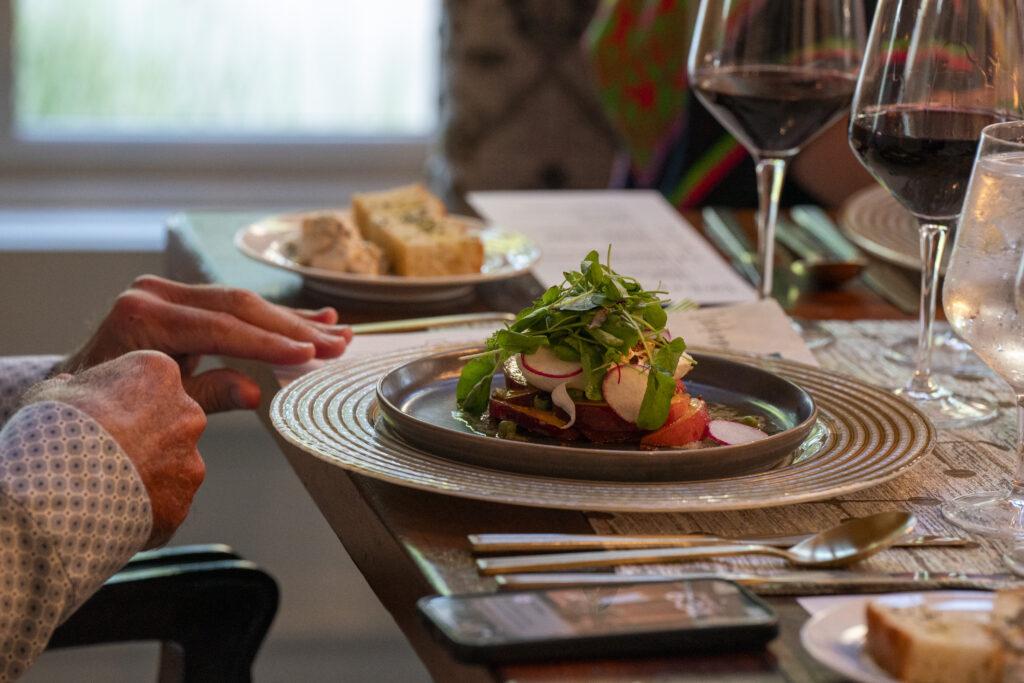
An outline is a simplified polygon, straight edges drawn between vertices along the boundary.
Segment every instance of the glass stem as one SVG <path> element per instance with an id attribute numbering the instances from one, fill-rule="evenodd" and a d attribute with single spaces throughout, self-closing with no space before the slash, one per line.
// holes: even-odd
<path id="1" fill-rule="evenodd" d="M 772 293 L 775 233 L 778 209 L 787 163 L 785 159 L 758 159 L 756 169 L 759 206 L 757 217 L 757 225 L 758 261 L 761 273 L 761 279 L 759 295 L 762 299 L 770 297 Z"/>
<path id="2" fill-rule="evenodd" d="M 1017 461 L 1016 470 L 1013 480 L 1013 488 L 1016 498 L 1020 499 L 1024 499 L 1024 394 L 1016 394 L 1017 414 L 1017 434 L 1016 449 Z"/>
<path id="3" fill-rule="evenodd" d="M 931 378 L 931 365 L 933 342 L 933 331 L 936 309 L 939 271 L 948 233 L 948 226 L 937 223 L 922 222 L 920 226 L 920 253 L 922 265 L 921 276 L 920 311 L 920 321 L 915 370 L 908 387 L 911 392 L 925 394 L 932 393 L 936 390 Z"/>

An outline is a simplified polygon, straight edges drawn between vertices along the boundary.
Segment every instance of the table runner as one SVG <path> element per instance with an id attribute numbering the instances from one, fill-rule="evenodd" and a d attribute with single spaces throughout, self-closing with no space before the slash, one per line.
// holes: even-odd
<path id="1" fill-rule="evenodd" d="M 998 401 L 1001 411 L 994 421 L 977 428 L 939 431 L 935 449 L 903 476 L 879 486 L 824 501 L 789 506 L 720 513 L 587 513 L 588 521 L 598 534 L 648 534 L 699 531 L 729 536 L 792 533 L 824 529 L 846 519 L 888 509 L 906 509 L 916 514 L 918 533 L 967 535 L 941 518 L 939 505 L 951 497 L 1002 486 L 1015 466 L 1013 450 L 1016 432 L 1015 404 L 1008 386 L 996 377 L 972 381 L 941 378 L 948 387 L 968 395 Z M 822 367 L 882 386 L 898 386 L 906 380 L 911 370 L 884 359 L 883 350 L 916 331 L 916 323 L 900 321 L 834 321 L 822 323 L 836 338 L 836 342 L 814 353 Z M 1004 544 L 981 540 L 975 548 L 889 549 L 852 568 L 860 572 L 959 572 L 1001 574 L 1006 583 L 1012 579 L 1001 558 Z M 618 571 L 624 574 L 674 574 L 699 571 L 754 571 L 765 575 L 792 570 L 780 560 L 766 557 L 740 557 L 695 563 L 621 567 Z"/>

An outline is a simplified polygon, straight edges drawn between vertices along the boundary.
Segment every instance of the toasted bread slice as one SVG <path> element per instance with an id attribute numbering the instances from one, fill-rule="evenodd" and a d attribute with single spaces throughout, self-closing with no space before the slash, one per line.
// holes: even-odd
<path id="1" fill-rule="evenodd" d="M 479 273 L 483 264 L 484 250 L 480 237 L 461 220 L 446 215 L 443 203 L 418 183 L 387 191 L 353 195 L 353 214 L 364 237 L 380 246 L 387 258 L 394 274 L 406 276 L 440 276 Z"/>
<path id="2" fill-rule="evenodd" d="M 382 248 L 395 274 L 407 276 L 437 276 L 479 273 L 483 264 L 484 250 L 479 236 L 461 221 L 453 217 L 432 218 L 420 213 L 404 213 L 400 214 L 371 214 L 364 235 Z"/>
<path id="3" fill-rule="evenodd" d="M 867 651 L 877 664 L 896 679 L 908 683 L 1002 683 L 1006 657 L 1000 640 L 993 631 L 987 615 L 935 611 L 923 606 L 903 608 L 889 607 L 872 600 L 867 607 Z"/>
<path id="4" fill-rule="evenodd" d="M 415 183 L 383 191 L 353 194 L 351 202 L 354 217 L 360 230 L 369 238 L 367 231 L 370 226 L 370 216 L 374 214 L 381 215 L 391 215 L 407 213 L 420 214 L 429 218 L 439 219 L 447 214 L 444 203 L 421 184 Z"/>

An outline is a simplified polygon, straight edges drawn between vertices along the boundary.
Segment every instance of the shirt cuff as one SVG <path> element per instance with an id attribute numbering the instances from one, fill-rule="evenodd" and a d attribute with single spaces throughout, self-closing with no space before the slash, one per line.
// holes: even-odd
<path id="1" fill-rule="evenodd" d="M 9 357 L 0 357 L 0 427 L 2 427 L 18 408 L 21 397 L 28 388 L 45 379 L 64 358 L 60 356 L 13 356 Z"/>
<path id="2" fill-rule="evenodd" d="M 150 501 L 144 484 L 130 459 L 113 438 L 97 421 L 73 406 L 48 400 L 25 406 L 14 415 L 0 433 L 0 492 L 18 502 L 33 518 L 35 529 L 51 538 L 72 588 L 72 595 L 63 616 L 67 616 L 142 548 L 149 537 L 152 525 Z"/>

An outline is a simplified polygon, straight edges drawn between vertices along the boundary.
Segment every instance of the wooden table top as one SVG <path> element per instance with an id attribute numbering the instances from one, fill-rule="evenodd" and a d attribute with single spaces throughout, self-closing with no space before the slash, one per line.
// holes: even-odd
<path id="1" fill-rule="evenodd" d="M 311 456 L 277 438 L 282 451 L 381 602 L 387 608 L 436 680 L 451 681 L 639 681 L 643 680 L 744 682 L 841 680 L 811 659 L 799 644 L 798 631 L 808 616 L 794 600 L 783 597 L 769 600 L 780 616 L 781 635 L 764 651 L 711 656 L 624 660 L 569 661 L 493 668 L 460 664 L 432 639 L 415 612 L 415 601 L 426 594 L 493 591 L 493 581 L 477 575 L 465 540 L 468 533 L 515 531 L 593 533 L 582 512 L 538 509 L 486 503 L 422 492 L 351 474 Z M 169 275 L 181 281 L 219 283 L 249 288 L 277 302 L 306 306 L 322 303 L 302 289 L 300 277 L 246 259 L 231 245 L 234 232 L 259 216 L 239 213 L 194 213 L 173 218 L 168 243 Z M 794 302 L 789 312 L 802 318 L 902 318 L 906 316 L 858 282 L 851 282 L 839 290 L 808 293 Z M 539 290 L 530 277 L 507 283 L 480 287 L 473 301 L 459 303 L 459 310 L 516 310 Z M 340 311 L 345 321 L 357 322 L 419 316 L 453 311 L 415 307 L 351 304 Z M 254 376 L 264 389 L 260 416 L 276 438 L 267 418 L 268 401 L 279 388 L 269 367 L 259 364 L 231 360 L 230 364 Z M 687 215 L 699 227 L 699 214 Z"/>

